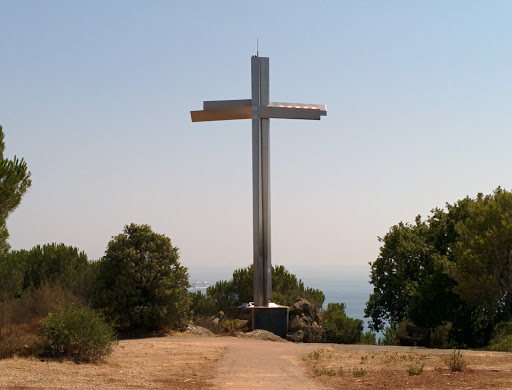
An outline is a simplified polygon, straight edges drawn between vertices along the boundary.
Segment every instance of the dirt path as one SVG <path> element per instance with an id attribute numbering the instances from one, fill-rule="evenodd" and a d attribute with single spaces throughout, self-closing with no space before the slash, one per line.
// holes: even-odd
<path id="1" fill-rule="evenodd" d="M 210 337 L 179 334 L 169 337 L 121 341 L 112 356 L 102 363 L 96 364 L 78 364 L 68 361 L 58 361 L 30 358 L 17 358 L 0 360 L 0 390 L 43 390 L 79 389 L 84 390 L 102 389 L 106 390 L 129 389 L 137 388 L 143 390 L 171 389 L 176 390 L 273 389 L 318 390 L 325 389 L 320 381 L 314 381 L 307 376 L 300 360 L 310 352 L 323 346 L 319 344 L 299 344 L 230 337 Z"/>
<path id="2" fill-rule="evenodd" d="M 208 338 L 181 337 L 174 338 L 175 342 L 191 343 L 195 340 L 202 343 L 225 346 L 223 357 L 217 362 L 214 374 L 215 378 L 211 381 L 215 388 L 220 390 L 249 388 L 254 389 L 277 389 L 316 390 L 325 389 L 322 384 L 307 377 L 301 362 L 302 357 L 312 351 L 326 345 L 316 344 L 297 344 L 286 342 L 275 342 L 263 340 L 255 340 L 225 337 L 217 338 L 212 337 Z"/>
<path id="3" fill-rule="evenodd" d="M 0 390 L 60 390 L 66 389 L 93 390 L 97 389 L 108 390 L 128 389 L 153 390 L 163 389 L 184 390 L 273 389 L 322 390 L 330 388 L 359 389 L 438 389 L 442 390 L 491 389 L 512 389 L 512 353 L 503 353 L 483 351 L 462 351 L 469 366 L 461 373 L 450 373 L 443 363 L 443 356 L 453 352 L 448 350 L 432 350 L 420 348 L 353 345 L 299 344 L 230 337 L 211 337 L 180 334 L 167 337 L 121 341 L 112 356 L 98 364 L 78 364 L 68 361 L 16 358 L 0 360 Z M 421 367 L 424 372 L 413 377 L 407 374 L 411 366 Z M 307 355 L 306 363 L 301 359 Z"/>

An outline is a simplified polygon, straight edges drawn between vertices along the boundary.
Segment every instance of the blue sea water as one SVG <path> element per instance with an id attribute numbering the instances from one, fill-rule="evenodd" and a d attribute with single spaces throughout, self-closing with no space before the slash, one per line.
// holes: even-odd
<path id="1" fill-rule="evenodd" d="M 289 266 L 285 265 L 286 268 L 304 282 L 305 286 L 320 289 L 325 295 L 324 308 L 326 308 L 328 303 L 338 303 L 343 302 L 346 306 L 346 314 L 350 317 L 364 320 L 366 330 L 367 319 L 364 318 L 364 309 L 373 287 L 369 283 L 369 266 L 361 267 L 309 267 Z M 228 280 L 232 278 L 232 272 L 236 267 L 231 268 L 225 267 L 189 267 L 190 282 L 193 286 L 196 281 L 202 282 L 206 281 L 211 285 L 220 280 Z"/>

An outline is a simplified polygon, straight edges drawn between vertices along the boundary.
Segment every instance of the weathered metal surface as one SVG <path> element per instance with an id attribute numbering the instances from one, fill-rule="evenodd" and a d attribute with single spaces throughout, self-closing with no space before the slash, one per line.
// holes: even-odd
<path id="1" fill-rule="evenodd" d="M 232 108 L 245 107 L 252 108 L 252 99 L 243 99 L 239 100 L 228 100 L 206 101 L 203 102 L 203 110 L 212 110 Z"/>
<path id="2" fill-rule="evenodd" d="M 270 189 L 269 120 L 260 118 L 259 110 L 262 105 L 268 105 L 269 99 L 269 58 L 255 56 L 251 58 L 252 102 L 253 174 L 253 256 L 254 278 L 254 305 L 259 306 L 266 306 L 271 300 L 272 287 L 271 282 L 271 258 L 270 213 Z"/>
<path id="3" fill-rule="evenodd" d="M 285 339 L 288 331 L 288 324 L 289 308 L 285 306 L 280 306 L 278 307 L 256 307 L 252 308 L 253 312 L 252 323 L 252 329 L 263 329 L 271 332 Z"/>
<path id="4" fill-rule="evenodd" d="M 259 110 L 259 114 L 260 118 L 271 118 L 294 119 L 319 120 L 323 114 L 325 117 L 325 111 L 314 109 L 291 108 L 283 107 L 261 106 Z"/>

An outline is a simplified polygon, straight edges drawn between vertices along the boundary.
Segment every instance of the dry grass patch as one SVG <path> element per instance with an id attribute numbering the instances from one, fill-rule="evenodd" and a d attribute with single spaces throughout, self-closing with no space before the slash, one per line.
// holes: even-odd
<path id="1" fill-rule="evenodd" d="M 387 349 L 379 347 L 359 349 L 355 346 L 335 345 L 314 351 L 303 358 L 304 363 L 310 376 L 314 377 L 333 388 L 341 388 L 349 390 L 366 388 L 377 389 L 448 389 L 452 390 L 461 389 L 510 389 L 512 384 L 512 353 L 503 353 L 468 351 L 462 351 L 461 355 L 468 366 L 461 372 L 452 372 L 444 362 L 454 353 L 453 351 L 398 347 Z"/>
<path id="2" fill-rule="evenodd" d="M 223 355 L 223 348 L 212 345 L 203 345 L 199 343 L 173 343 L 173 337 L 158 338 L 121 341 L 111 357 L 102 364 L 78 364 L 67 361 L 60 362 L 54 361 L 42 361 L 38 359 L 13 358 L 0 361 L 0 389 L 60 389 L 64 388 L 87 389 L 112 389 L 127 388 L 150 389 L 206 389 L 211 387 L 210 381 L 213 377 L 214 364 Z"/>

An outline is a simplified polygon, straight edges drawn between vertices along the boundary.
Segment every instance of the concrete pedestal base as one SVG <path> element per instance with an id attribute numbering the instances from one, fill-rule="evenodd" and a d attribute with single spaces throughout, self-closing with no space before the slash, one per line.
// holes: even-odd
<path id="1" fill-rule="evenodd" d="M 260 329 L 269 331 L 283 338 L 286 338 L 286 334 L 288 330 L 288 312 L 289 308 L 286 306 L 280 306 L 278 307 L 256 307 L 252 308 L 252 330 Z"/>

